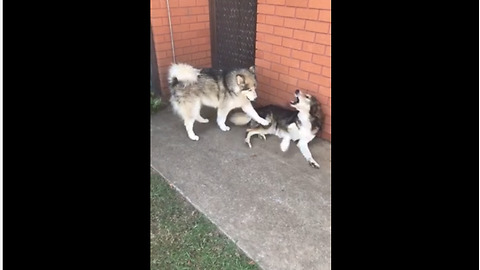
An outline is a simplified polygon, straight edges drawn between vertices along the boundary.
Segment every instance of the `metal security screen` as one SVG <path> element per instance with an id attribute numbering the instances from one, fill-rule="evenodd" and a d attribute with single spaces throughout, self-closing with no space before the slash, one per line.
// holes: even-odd
<path id="1" fill-rule="evenodd" d="M 255 64 L 256 19 L 257 13 L 257 0 L 210 0 L 210 13 L 211 35 L 212 57 L 212 66 L 215 68 L 220 68 L 224 69 L 238 67 L 248 67 Z"/>

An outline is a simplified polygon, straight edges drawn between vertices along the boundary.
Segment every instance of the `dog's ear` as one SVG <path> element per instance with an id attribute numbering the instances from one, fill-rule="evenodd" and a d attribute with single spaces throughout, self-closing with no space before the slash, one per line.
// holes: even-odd
<path id="1" fill-rule="evenodd" d="M 243 75 L 239 74 L 237 75 L 236 76 L 237 84 L 240 85 L 244 85 L 245 83 L 245 77 Z"/>
<path id="2" fill-rule="evenodd" d="M 249 69 L 249 70 L 251 73 L 255 74 L 255 66 L 251 66 Z"/>

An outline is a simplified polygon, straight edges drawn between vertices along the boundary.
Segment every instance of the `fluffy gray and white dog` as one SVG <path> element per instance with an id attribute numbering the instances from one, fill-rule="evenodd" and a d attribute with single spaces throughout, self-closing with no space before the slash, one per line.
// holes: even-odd
<path id="1" fill-rule="evenodd" d="M 226 118 L 229 112 L 235 108 L 240 108 L 250 117 L 262 125 L 268 125 L 270 122 L 260 117 L 251 104 L 257 97 L 256 90 L 257 85 L 254 66 L 247 69 L 241 68 L 225 70 L 209 68 L 199 69 L 187 64 L 179 63 L 181 64 L 172 64 L 169 69 L 168 80 L 171 96 L 170 101 L 173 107 L 174 112 L 178 114 L 183 120 L 188 136 L 192 140 L 197 140 L 200 138 L 193 132 L 193 125 L 195 121 L 208 124 L 209 120 L 201 117 L 200 112 L 202 105 L 210 107 L 217 108 L 217 123 L 221 130 L 227 131 L 231 128 L 225 125 Z"/>
<path id="2" fill-rule="evenodd" d="M 291 110 L 275 105 L 270 105 L 256 109 L 259 115 L 271 121 L 271 124 L 267 126 L 261 126 L 247 115 L 240 112 L 234 113 L 230 116 L 229 120 L 236 125 L 242 125 L 249 124 L 245 141 L 252 148 L 250 141 L 252 135 L 257 135 L 266 140 L 265 135 L 271 134 L 277 136 L 282 139 L 280 147 L 283 152 L 288 150 L 291 140 L 295 141 L 298 147 L 310 166 L 315 168 L 319 168 L 319 164 L 314 160 L 307 144 L 315 138 L 316 134 L 321 130 L 324 116 L 319 103 L 315 96 L 302 93 L 298 88 L 295 92 L 295 100 L 290 102 L 290 106 L 296 109 L 295 111 Z"/>

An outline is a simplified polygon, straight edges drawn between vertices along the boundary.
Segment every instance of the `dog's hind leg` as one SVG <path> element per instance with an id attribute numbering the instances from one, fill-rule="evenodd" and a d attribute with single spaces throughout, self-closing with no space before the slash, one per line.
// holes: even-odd
<path id="1" fill-rule="evenodd" d="M 188 136 L 190 139 L 195 141 L 199 140 L 199 137 L 194 133 L 193 128 L 194 123 L 200 113 L 201 104 L 199 102 L 197 103 L 187 103 L 182 106 L 180 111 L 179 112 L 182 117 L 184 121 L 184 123 Z"/>
<path id="2" fill-rule="evenodd" d="M 251 136 L 259 134 L 258 135 L 261 137 L 265 140 L 266 140 L 265 134 L 269 134 L 262 128 L 258 128 L 254 129 L 247 129 L 247 135 L 245 139 L 245 143 L 251 148 L 252 147 L 250 142 L 251 138 Z"/>
<path id="3" fill-rule="evenodd" d="M 313 167 L 314 168 L 320 168 L 320 166 L 313 158 L 310 151 L 308 146 L 308 142 L 304 140 L 299 140 L 299 141 L 297 144 L 301 152 L 306 159 L 309 163 L 309 165 Z"/>

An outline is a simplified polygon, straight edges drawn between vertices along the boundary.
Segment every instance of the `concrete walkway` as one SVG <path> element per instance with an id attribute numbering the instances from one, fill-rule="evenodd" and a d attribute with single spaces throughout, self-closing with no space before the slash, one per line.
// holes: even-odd
<path id="1" fill-rule="evenodd" d="M 269 136 L 265 142 L 257 137 L 252 138 L 252 149 L 244 143 L 245 127 L 239 127 L 227 122 L 231 129 L 228 133 L 221 131 L 215 123 L 216 112 L 208 108 L 202 109 L 202 116 L 211 120 L 208 124 L 195 123 L 194 130 L 201 140 L 195 142 L 188 139 L 183 123 L 180 118 L 172 113 L 171 105 L 151 117 L 151 166 L 158 171 L 186 197 L 199 211 L 203 213 L 229 237 L 250 257 L 266 270 L 331 269 L 331 189 L 330 142 L 317 138 L 310 143 L 311 154 L 320 165 L 320 169 L 311 168 L 293 142 L 286 153 L 280 152 L 280 138 Z"/>

